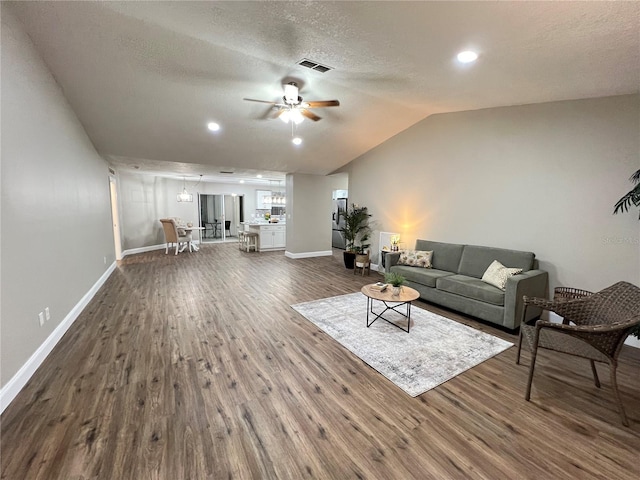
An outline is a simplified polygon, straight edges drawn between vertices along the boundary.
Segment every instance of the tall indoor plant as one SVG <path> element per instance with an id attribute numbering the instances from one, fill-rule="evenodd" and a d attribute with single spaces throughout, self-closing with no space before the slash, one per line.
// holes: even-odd
<path id="1" fill-rule="evenodd" d="M 619 212 L 624 212 L 628 211 L 632 204 L 640 208 L 640 169 L 631 176 L 629 180 L 636 186 L 625 195 L 615 204 L 613 213 L 616 214 Z"/>
<path id="2" fill-rule="evenodd" d="M 632 204 L 640 208 L 640 170 L 638 170 L 628 179 L 635 184 L 635 187 L 622 197 L 614 206 L 614 214 L 620 213 L 628 211 Z M 640 325 L 638 325 L 632 329 L 630 334 L 640 340 Z"/>
<path id="3" fill-rule="evenodd" d="M 367 207 L 361 207 L 353 203 L 350 208 L 349 205 L 346 210 L 339 213 L 344 221 L 340 230 L 345 241 L 346 249 L 344 253 L 345 268 L 354 269 L 355 253 L 364 253 L 370 246 L 368 242 L 371 234 L 371 228 L 369 224 L 369 219 L 372 215 L 368 213 Z"/>

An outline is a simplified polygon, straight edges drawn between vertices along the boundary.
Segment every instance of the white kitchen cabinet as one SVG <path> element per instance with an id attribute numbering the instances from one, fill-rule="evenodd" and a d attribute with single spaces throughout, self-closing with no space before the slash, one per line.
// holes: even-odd
<path id="1" fill-rule="evenodd" d="M 249 230 L 259 234 L 258 251 L 284 250 L 286 247 L 286 225 L 280 225 L 266 224 L 264 225 L 249 225 Z"/>
<path id="2" fill-rule="evenodd" d="M 286 227 L 277 225 L 260 226 L 260 236 L 259 249 L 260 251 L 284 249 L 286 245 Z"/>
<path id="3" fill-rule="evenodd" d="M 272 192 L 265 190 L 256 190 L 256 209 L 265 210 L 270 210 L 272 205 L 267 199 L 270 199 Z"/>

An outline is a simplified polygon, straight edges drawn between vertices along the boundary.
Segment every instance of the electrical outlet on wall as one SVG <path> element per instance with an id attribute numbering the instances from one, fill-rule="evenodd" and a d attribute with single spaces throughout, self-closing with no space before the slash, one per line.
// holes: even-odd
<path id="1" fill-rule="evenodd" d="M 41 327 L 44 325 L 45 319 L 44 314 L 43 312 L 39 312 L 38 316 L 39 320 L 39 323 Z"/>
<path id="2" fill-rule="evenodd" d="M 51 317 L 50 312 L 50 311 L 49 307 L 46 307 L 45 310 L 45 317 L 46 321 L 49 321 Z"/>
<path id="3" fill-rule="evenodd" d="M 104 256 L 104 263 L 106 266 L 107 262 L 107 258 L 108 257 Z"/>

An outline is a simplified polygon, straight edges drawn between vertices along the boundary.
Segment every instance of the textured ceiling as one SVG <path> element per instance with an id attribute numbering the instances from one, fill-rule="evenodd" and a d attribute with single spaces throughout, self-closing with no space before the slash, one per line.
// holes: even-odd
<path id="1" fill-rule="evenodd" d="M 204 174 L 212 180 L 220 170 L 235 170 L 238 177 L 270 172 L 329 173 L 431 114 L 503 106 L 633 93 L 640 89 L 640 2 L 63 2 L 53 2 L 18 2 L 10 6 L 23 24 L 62 89 L 99 153 L 119 168 L 138 166 L 140 171 L 182 174 Z M 242 101 L 246 97 L 275 101 L 282 95 L 282 83 L 298 80 L 304 100 L 339 99 L 341 107 L 313 110 L 323 118 L 318 123 L 306 120 L 294 132 L 305 141 L 299 148 L 291 144 L 291 127 L 276 119 L 268 119 L 269 105 Z M 463 67 L 454 60 L 457 51 L 474 48 L 479 54 L 478 62 Z M 295 65 L 304 57 L 335 68 L 324 74 Z M 223 128 L 215 135 L 207 130 L 206 123 L 216 120 Z"/>

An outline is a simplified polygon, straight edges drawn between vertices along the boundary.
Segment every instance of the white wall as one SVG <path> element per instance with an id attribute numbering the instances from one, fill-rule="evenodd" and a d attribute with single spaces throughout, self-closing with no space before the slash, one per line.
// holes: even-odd
<path id="1" fill-rule="evenodd" d="M 82 298 L 108 269 L 115 259 L 111 221 L 107 164 L 99 157 L 59 87 L 39 56 L 18 21 L 3 2 L 1 6 L 1 63 L 2 71 L 1 94 L 1 199 L 2 258 L 1 267 L 1 383 L 3 387 L 47 339 Z M 37 314 L 49 306 L 52 319 L 40 327 Z"/>
<path id="2" fill-rule="evenodd" d="M 627 180 L 640 166 L 640 100 L 638 95 L 623 96 L 471 111 L 431 116 L 348 164 L 350 202 L 368 206 L 380 230 L 401 232 L 404 248 L 412 248 L 416 238 L 534 251 L 542 268 L 549 271 L 551 288 L 561 285 L 596 291 L 623 279 L 640 286 L 640 225 L 637 208 L 626 214 L 612 216 L 614 203 L 634 186 Z M 379 236 L 376 232 L 372 237 L 376 243 Z"/>
<path id="3" fill-rule="evenodd" d="M 331 229 L 332 191 L 336 180 L 328 176 L 296 174 L 288 174 L 286 180 L 287 212 L 287 228 L 286 249 L 287 255 L 291 256 L 327 253 L 331 252 Z"/>
<path id="4" fill-rule="evenodd" d="M 260 187 L 237 184 L 229 184 L 206 182 L 186 181 L 186 190 L 193 195 L 193 202 L 177 202 L 177 194 L 183 190 L 183 181 L 154 176 L 123 171 L 118 173 L 120 208 L 123 242 L 123 249 L 128 250 L 164 244 L 164 237 L 159 219 L 169 217 L 180 217 L 185 223 L 190 221 L 197 225 L 199 220 L 198 201 L 198 194 L 244 195 L 244 201 L 245 221 L 250 221 L 252 213 L 255 213 L 256 197 L 256 191 Z"/>

